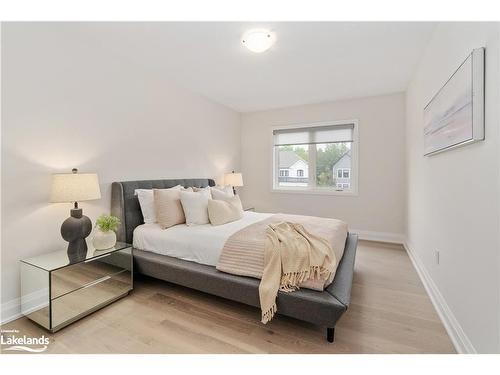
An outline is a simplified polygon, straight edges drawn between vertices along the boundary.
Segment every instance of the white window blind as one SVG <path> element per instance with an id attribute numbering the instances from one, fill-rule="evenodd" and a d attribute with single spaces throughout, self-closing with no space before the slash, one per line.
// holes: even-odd
<path id="1" fill-rule="evenodd" d="M 351 142 L 353 141 L 353 136 L 354 124 L 347 124 L 343 125 L 336 125 L 287 129 L 278 129 L 273 131 L 274 141 L 274 146 L 300 145 Z"/>

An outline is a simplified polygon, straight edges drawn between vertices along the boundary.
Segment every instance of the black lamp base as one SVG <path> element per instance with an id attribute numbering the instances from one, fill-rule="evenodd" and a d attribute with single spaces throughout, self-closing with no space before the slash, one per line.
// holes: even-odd
<path id="1" fill-rule="evenodd" d="M 64 239 L 69 242 L 67 250 L 69 259 L 79 259 L 86 256 L 87 250 L 87 244 L 85 239 L 91 232 L 92 228 L 92 224 L 89 218 L 83 214 L 82 208 L 71 209 L 71 216 L 62 223 L 61 230 L 61 234 Z"/>
<path id="2" fill-rule="evenodd" d="M 67 250 L 67 254 L 70 261 L 70 262 L 74 262 L 78 261 L 83 260 L 86 258 L 88 249 L 87 244 L 85 239 L 77 239 L 77 240 L 69 242 L 68 245 Z"/>

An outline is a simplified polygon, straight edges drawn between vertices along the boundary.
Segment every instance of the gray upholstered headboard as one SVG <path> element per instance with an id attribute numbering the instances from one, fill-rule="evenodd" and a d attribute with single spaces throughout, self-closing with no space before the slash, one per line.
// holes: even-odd
<path id="1" fill-rule="evenodd" d="M 144 222 L 137 196 L 134 193 L 135 189 L 169 188 L 177 185 L 181 185 L 185 187 L 198 187 L 215 186 L 215 181 L 212 179 L 166 179 L 164 180 L 151 180 L 135 181 L 113 182 L 112 186 L 111 209 L 111 213 L 120 219 L 121 224 L 117 231 L 117 240 L 123 242 L 132 244 L 133 232 L 136 227 Z"/>

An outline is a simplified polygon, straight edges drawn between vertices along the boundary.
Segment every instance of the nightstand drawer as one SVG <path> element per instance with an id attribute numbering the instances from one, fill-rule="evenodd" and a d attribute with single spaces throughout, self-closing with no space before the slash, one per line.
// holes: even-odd
<path id="1" fill-rule="evenodd" d="M 109 254 L 84 262 L 61 268 L 51 273 L 51 299 L 54 299 L 95 282 L 105 277 L 117 274 L 125 269 L 130 271 L 131 265 L 131 249 L 129 248 Z"/>
<path id="2" fill-rule="evenodd" d="M 98 309 L 104 305 L 128 293 L 132 288 L 131 270 L 124 270 L 111 276 L 106 276 L 98 280 L 93 283 L 52 300 L 51 304 L 52 310 L 52 330 L 55 331 L 88 314 Z"/>

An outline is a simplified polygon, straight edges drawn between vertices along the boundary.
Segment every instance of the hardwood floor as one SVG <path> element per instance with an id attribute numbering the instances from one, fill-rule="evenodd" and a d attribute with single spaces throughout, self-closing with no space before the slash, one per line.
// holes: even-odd
<path id="1" fill-rule="evenodd" d="M 351 305 L 337 325 L 335 335 L 335 343 L 329 344 L 325 338 L 325 328 L 285 317 L 279 316 L 265 326 L 260 323 L 260 313 L 258 309 L 150 278 L 136 278 L 134 291 L 128 296 L 54 334 L 49 333 L 25 318 L 18 319 L 1 327 L 5 330 L 14 329 L 19 331 L 16 336 L 24 335 L 37 337 L 43 334 L 51 340 L 46 353 L 455 353 L 454 348 L 427 295 L 406 253 L 401 246 L 360 241 L 356 261 Z"/>

